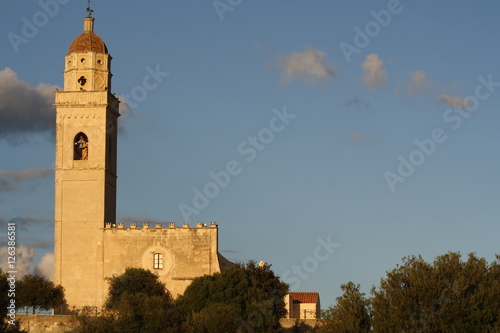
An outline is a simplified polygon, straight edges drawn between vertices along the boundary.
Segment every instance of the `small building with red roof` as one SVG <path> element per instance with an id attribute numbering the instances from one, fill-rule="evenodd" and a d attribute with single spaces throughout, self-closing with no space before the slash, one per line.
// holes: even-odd
<path id="1" fill-rule="evenodd" d="M 287 310 L 287 314 L 285 318 L 294 319 L 318 319 L 320 316 L 320 302 L 319 293 L 315 292 L 289 292 L 285 297 L 285 309 Z"/>

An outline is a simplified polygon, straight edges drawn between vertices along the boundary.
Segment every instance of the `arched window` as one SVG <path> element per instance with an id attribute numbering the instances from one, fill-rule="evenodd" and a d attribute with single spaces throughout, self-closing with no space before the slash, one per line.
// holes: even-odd
<path id="1" fill-rule="evenodd" d="M 82 131 L 75 136 L 74 141 L 74 160 L 88 160 L 88 138 Z"/>

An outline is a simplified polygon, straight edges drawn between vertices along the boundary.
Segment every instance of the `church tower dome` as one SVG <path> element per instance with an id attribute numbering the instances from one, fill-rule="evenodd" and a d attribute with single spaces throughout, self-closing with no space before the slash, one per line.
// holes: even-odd
<path id="1" fill-rule="evenodd" d="M 65 57 L 66 59 L 64 86 L 64 91 L 111 91 L 111 62 L 112 58 L 109 54 L 106 46 L 102 39 L 94 31 L 94 18 L 89 16 L 84 18 L 84 32 L 73 40 Z"/>
<path id="2" fill-rule="evenodd" d="M 85 17 L 84 20 L 84 32 L 80 35 L 74 39 L 69 48 L 68 53 L 85 52 L 108 53 L 107 47 L 101 38 L 97 34 L 93 32 L 94 22 L 94 17 Z"/>

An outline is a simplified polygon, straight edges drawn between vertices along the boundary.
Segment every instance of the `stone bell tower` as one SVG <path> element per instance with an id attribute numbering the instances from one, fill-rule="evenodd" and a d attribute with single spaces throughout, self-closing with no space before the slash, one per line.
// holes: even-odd
<path id="1" fill-rule="evenodd" d="M 55 96 L 56 118 L 55 206 L 55 283 L 60 284 L 65 288 L 67 301 L 70 306 L 101 306 L 104 286 L 103 275 L 103 231 L 106 222 L 115 222 L 116 210 L 117 120 L 119 116 L 119 102 L 111 92 L 111 57 L 104 42 L 94 31 L 94 18 L 89 16 L 84 19 L 84 32 L 73 41 L 65 58 L 64 91 L 57 91 Z"/>

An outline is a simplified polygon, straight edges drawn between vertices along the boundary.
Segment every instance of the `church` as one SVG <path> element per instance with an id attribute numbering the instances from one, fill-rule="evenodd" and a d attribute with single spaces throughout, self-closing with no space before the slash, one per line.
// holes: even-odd
<path id="1" fill-rule="evenodd" d="M 93 306 L 101 307 L 107 298 L 108 288 L 107 278 L 122 274 L 127 267 L 144 268 L 155 272 L 174 298 L 182 294 L 194 278 L 208 274 L 213 274 L 233 265 L 218 253 L 218 227 L 216 223 L 183 223 L 179 226 L 174 223 L 152 225 L 148 223 L 125 225 L 116 221 L 117 157 L 117 135 L 119 111 L 119 101 L 112 92 L 111 56 L 104 42 L 94 31 L 94 19 L 90 14 L 84 20 L 84 32 L 73 40 L 65 57 L 64 89 L 55 93 L 56 124 L 55 201 L 55 283 L 64 286 L 67 303 L 71 307 Z"/>

